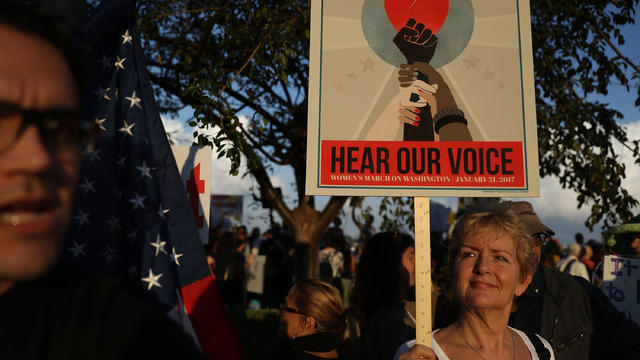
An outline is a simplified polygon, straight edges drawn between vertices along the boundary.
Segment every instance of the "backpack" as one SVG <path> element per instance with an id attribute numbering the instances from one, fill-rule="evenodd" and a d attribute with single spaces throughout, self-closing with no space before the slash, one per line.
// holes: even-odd
<path id="1" fill-rule="evenodd" d="M 566 265 L 563 271 L 563 272 L 568 273 L 571 271 L 571 268 L 576 261 L 576 259 L 571 259 Z"/>

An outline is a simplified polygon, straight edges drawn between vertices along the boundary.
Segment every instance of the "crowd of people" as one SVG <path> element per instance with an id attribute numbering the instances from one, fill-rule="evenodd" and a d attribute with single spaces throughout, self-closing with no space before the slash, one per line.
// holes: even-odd
<path id="1" fill-rule="evenodd" d="M 581 243 L 581 234 L 565 250 L 552 230 L 540 220 L 530 203 L 505 201 L 493 208 L 470 210 L 459 217 L 453 232 L 446 236 L 436 231 L 431 234 L 433 329 L 433 348 L 415 347 L 416 310 L 415 297 L 415 245 L 412 236 L 399 232 L 375 232 L 347 242 L 338 220 L 323 235 L 319 252 L 319 275 L 314 284 L 326 290 L 322 298 L 333 298 L 331 307 L 344 309 L 333 314 L 341 323 L 339 342 L 335 334 L 326 336 L 333 340 L 319 347 L 309 345 L 308 339 L 327 339 L 319 335 L 301 340 L 299 335 L 287 332 L 288 341 L 283 342 L 298 350 L 310 346 L 301 358 L 378 359 L 449 358 L 518 358 L 561 359 L 634 358 L 640 355 L 640 327 L 616 309 L 597 286 L 597 270 L 605 252 L 605 246 L 593 240 Z M 295 296 L 307 272 L 295 272 L 298 253 L 292 236 L 287 230 L 276 227 L 261 236 L 254 230 L 250 239 L 245 238 L 246 229 L 240 225 L 235 232 L 220 231 L 217 248 L 208 248 L 214 259 L 223 258 L 218 254 L 225 238 L 232 238 L 239 269 L 245 269 L 255 254 L 267 255 L 267 263 L 278 270 L 265 270 L 279 279 L 265 278 L 265 295 L 247 293 L 243 295 L 260 301 L 261 306 L 275 308 L 278 300 L 283 323 L 289 323 L 293 317 L 300 321 L 322 322 L 306 302 L 320 301 L 312 296 Z M 216 260 L 215 270 L 221 289 L 226 289 L 227 265 Z M 239 289 L 225 297 L 230 309 L 246 300 L 237 300 L 243 292 Z M 305 335 L 323 332 L 307 325 Z M 637 256 L 630 244 L 623 256 Z M 323 349 L 321 356 L 314 351 L 309 349 Z M 278 358 L 286 358 L 280 350 Z"/>

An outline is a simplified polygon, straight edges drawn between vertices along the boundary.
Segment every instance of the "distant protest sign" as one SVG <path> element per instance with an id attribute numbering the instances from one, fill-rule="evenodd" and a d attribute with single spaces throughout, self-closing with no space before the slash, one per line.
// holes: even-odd
<path id="1" fill-rule="evenodd" d="M 256 255 L 253 260 L 249 265 L 247 272 L 247 291 L 258 294 L 263 294 L 264 288 L 264 273 L 266 261 L 266 255 Z"/>
<path id="2" fill-rule="evenodd" d="M 233 222 L 241 223 L 243 219 L 243 195 L 211 195 L 211 205 L 212 223 L 216 226 L 221 226 L 226 229 L 231 228 Z"/>
<path id="3" fill-rule="evenodd" d="M 603 271 L 603 281 L 602 290 L 608 297 L 618 310 L 623 311 L 627 317 L 640 324 L 640 259 L 627 258 L 616 256 L 607 255 L 604 260 Z"/>
<path id="4" fill-rule="evenodd" d="M 489 1 L 449 0 L 416 1 L 412 0 L 312 0 L 312 10 L 306 192 L 313 195 L 434 196 L 539 196 L 539 178 L 529 0 L 495 0 Z"/>
<path id="5" fill-rule="evenodd" d="M 210 201 L 209 197 L 211 184 L 211 147 L 184 146 L 171 146 L 184 185 L 191 208 L 195 218 L 202 244 L 207 244 L 209 240 L 209 221 Z M 163 212 L 172 210 L 170 209 L 158 209 Z"/>

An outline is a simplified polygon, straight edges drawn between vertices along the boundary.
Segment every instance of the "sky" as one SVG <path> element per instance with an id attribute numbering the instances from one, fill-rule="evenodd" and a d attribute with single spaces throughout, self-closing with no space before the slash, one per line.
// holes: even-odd
<path id="1" fill-rule="evenodd" d="M 586 239 L 600 239 L 601 226 L 597 226 L 591 233 L 584 224 L 590 213 L 590 208 L 588 204 L 577 210 L 576 193 L 562 188 L 556 177 L 541 178 L 541 196 L 537 198 L 513 198 L 514 201 L 526 200 L 532 203 L 536 212 L 544 223 L 555 231 L 560 242 L 568 246 L 573 240 L 576 232 L 582 233 Z M 250 176 L 235 176 L 229 175 L 230 163 L 225 159 L 218 159 L 215 150 L 212 155 L 212 193 L 228 195 L 244 195 L 244 217 L 242 223 L 250 229 L 255 226 L 263 231 L 268 228 L 268 210 L 263 209 L 252 200 L 250 188 L 255 184 Z M 634 104 L 640 82 L 637 78 L 632 84 L 631 92 L 627 92 L 621 85 L 613 83 L 607 96 L 598 97 L 599 101 L 610 103 L 624 115 L 621 124 L 627 128 L 629 140 L 640 140 L 640 111 Z M 635 199 L 640 200 L 640 186 L 636 185 L 640 177 L 640 165 L 634 164 L 631 152 L 618 143 L 615 147 L 619 149 L 620 159 L 626 166 L 626 177 L 621 183 Z M 185 110 L 175 119 L 163 118 L 166 131 L 172 133 L 177 145 L 190 145 L 192 140 L 191 129 L 185 124 L 190 114 Z M 626 44 L 621 47 L 622 52 L 635 63 L 640 63 L 640 14 L 636 14 L 637 18 L 636 23 L 623 29 L 623 34 L 626 38 Z M 271 176 L 274 186 L 282 188 L 285 201 L 290 207 L 294 206 L 295 197 L 293 172 L 290 168 L 279 168 Z M 358 230 L 351 218 L 347 201 L 342 218 L 345 233 L 353 237 L 358 237 Z M 437 198 L 433 197 L 430 201 L 440 203 L 456 211 L 458 198 Z M 365 205 L 370 205 L 376 213 L 381 198 L 367 198 Z M 319 209 L 328 201 L 328 197 L 318 196 L 317 205 Z M 247 171 L 243 163 L 240 170 L 240 175 Z M 633 209 L 634 214 L 640 213 L 640 206 Z M 279 223 L 279 218 L 274 211 L 275 218 Z"/>

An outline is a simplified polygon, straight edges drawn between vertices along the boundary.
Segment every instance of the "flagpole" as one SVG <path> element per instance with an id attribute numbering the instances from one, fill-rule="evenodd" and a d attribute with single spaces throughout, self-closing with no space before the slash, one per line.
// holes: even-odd
<path id="1" fill-rule="evenodd" d="M 431 265 L 430 234 L 429 197 L 414 197 L 414 204 L 415 234 L 415 274 L 416 308 L 416 339 L 418 344 L 431 346 L 432 313 L 431 308 Z"/>

